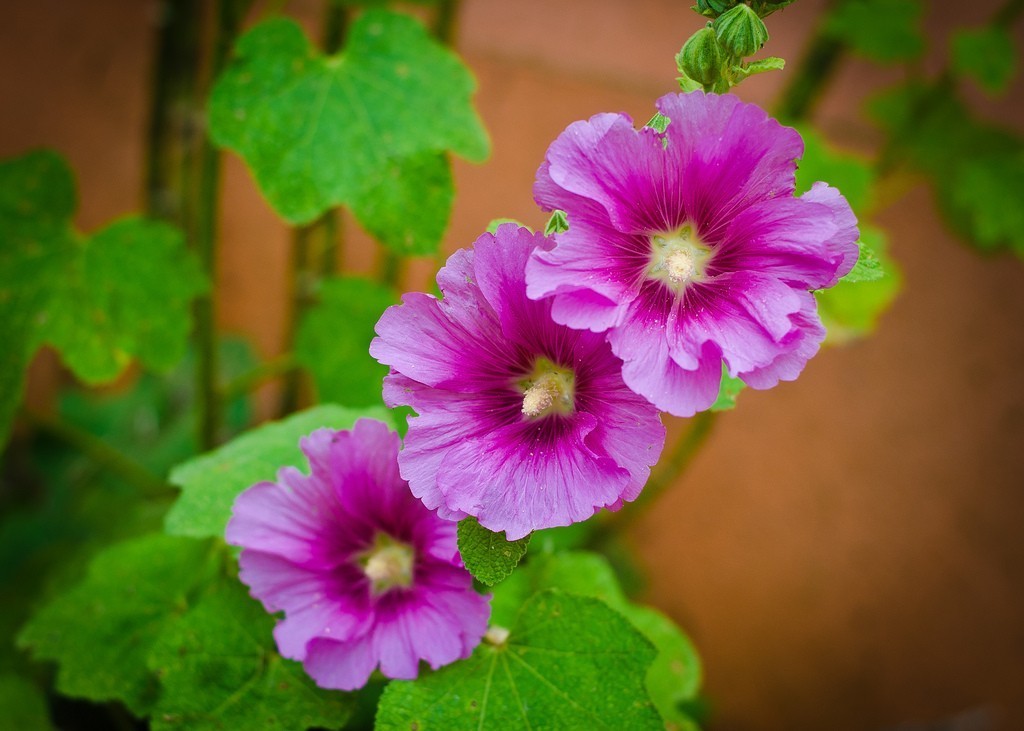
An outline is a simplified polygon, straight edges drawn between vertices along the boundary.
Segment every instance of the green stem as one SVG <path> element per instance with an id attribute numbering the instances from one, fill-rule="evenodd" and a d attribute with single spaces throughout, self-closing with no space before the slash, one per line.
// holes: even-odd
<path id="1" fill-rule="evenodd" d="M 1024 11 L 1024 0 L 1008 0 L 996 13 L 993 17 L 991 24 L 996 27 L 1003 26 L 1008 26 L 1014 22 Z"/>
<path id="2" fill-rule="evenodd" d="M 776 110 L 777 116 L 784 121 L 796 121 L 809 116 L 820 95 L 821 90 L 831 78 L 846 49 L 845 45 L 819 27 L 806 50 L 795 73 L 791 77 Z"/>
<path id="3" fill-rule="evenodd" d="M 153 66 L 147 138 L 144 207 L 149 216 L 177 222 L 182 214 L 183 189 L 181 184 L 182 144 L 185 139 L 189 114 L 182 113 L 195 106 L 195 84 L 198 72 L 200 6 L 197 0 L 165 0 L 156 7 L 159 14 L 159 33 Z"/>
<path id="4" fill-rule="evenodd" d="M 671 452 L 662 462 L 660 469 L 650 478 L 637 500 L 616 513 L 610 514 L 608 518 L 600 523 L 590 541 L 595 547 L 607 542 L 612 535 L 619 533 L 632 524 L 670 487 L 686 472 L 694 457 L 710 435 L 717 418 L 717 412 L 706 411 L 696 414 L 690 421 L 690 427 L 678 441 Z"/>
<path id="5" fill-rule="evenodd" d="M 294 227 L 293 232 L 291 254 L 291 266 L 292 298 L 286 338 L 286 347 L 294 350 L 300 324 L 305 313 L 312 303 L 316 284 L 316 275 L 311 268 L 312 238 L 319 229 L 322 218 L 310 224 Z M 280 410 L 283 415 L 291 413 L 298 408 L 301 394 L 301 371 L 294 369 L 287 372 L 281 398 Z"/>
<path id="6" fill-rule="evenodd" d="M 459 10 L 460 0 L 439 0 L 433 28 L 433 32 L 436 38 L 442 43 L 449 46 L 453 45 L 456 22 Z"/>
<path id="7" fill-rule="evenodd" d="M 219 439 L 222 411 L 217 385 L 217 340 L 215 304 L 217 221 L 221 172 L 221 156 L 210 140 L 208 131 L 204 130 L 199 150 L 199 179 L 197 184 L 193 234 L 194 248 L 211 283 L 210 293 L 199 298 L 195 304 L 197 361 L 196 382 L 198 421 L 198 440 L 202 449 L 207 450 L 215 446 Z M 251 0 L 218 0 L 209 77 L 206 86 L 207 92 L 226 64 L 233 44 Z"/>
<path id="8" fill-rule="evenodd" d="M 42 414 L 25 408 L 21 413 L 29 423 L 39 430 L 71 446 L 96 464 L 118 476 L 136 488 L 142 496 L 153 498 L 164 497 L 173 492 L 173 488 L 146 468 L 88 431 L 55 416 Z"/>
<path id="9" fill-rule="evenodd" d="M 340 0 L 327 0 L 327 7 L 324 20 L 323 44 L 325 52 L 330 55 L 336 54 L 342 48 L 350 19 L 349 8 Z"/>
<path id="10" fill-rule="evenodd" d="M 377 275 L 377 281 L 381 284 L 396 290 L 401 277 L 404 262 L 402 257 L 387 248 L 382 248 L 378 262 Z"/>
<path id="11" fill-rule="evenodd" d="M 286 353 L 260 364 L 251 370 L 237 377 L 225 384 L 221 391 L 222 402 L 227 403 L 234 399 L 244 395 L 260 385 L 292 371 L 299 366 L 291 353 Z"/>

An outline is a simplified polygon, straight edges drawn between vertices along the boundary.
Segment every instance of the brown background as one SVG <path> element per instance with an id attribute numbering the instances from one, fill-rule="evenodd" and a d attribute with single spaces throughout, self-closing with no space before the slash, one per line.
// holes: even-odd
<path id="1" fill-rule="evenodd" d="M 743 395 L 739 410 L 725 415 L 690 471 L 632 531 L 630 538 L 651 576 L 648 598 L 689 629 L 706 662 L 706 686 L 717 729 L 881 729 L 954 719 L 947 728 L 1024 728 L 1024 393 L 1020 378 L 1024 356 L 1024 265 L 1010 257 L 979 257 L 945 231 L 924 188 L 916 187 L 891 202 L 875 219 L 890 232 L 892 252 L 905 270 L 905 290 L 873 338 L 819 355 L 797 383 Z M 491 219 L 504 216 L 542 225 L 529 190 L 548 143 L 571 121 L 602 111 L 626 111 L 639 121 L 650 117 L 654 98 L 674 89 L 674 52 L 701 21 L 683 0 L 464 0 L 457 45 L 479 78 L 478 105 L 494 141 L 494 155 L 485 165 L 455 164 L 459 195 L 446 245 L 449 250 L 469 244 Z M 139 205 L 155 4 L 138 0 L 39 0 L 4 3 L 0 39 L 0 156 L 46 145 L 68 156 L 80 182 L 79 225 L 88 231 Z M 245 334 L 266 357 L 283 347 L 289 234 L 260 198 L 239 159 L 228 157 L 219 273 L 220 323 L 224 331 Z M 815 119 L 834 142 L 869 152 L 878 139 L 860 111 L 869 92 L 899 79 L 899 74 L 850 58 L 844 62 Z M 821 12 L 822 2 L 803 0 L 769 19 L 770 51 L 794 62 Z M 981 23 L 996 7 L 995 1 L 927 3 L 932 69 L 952 26 Z M 769 106 L 787 75 L 775 73 L 744 83 L 739 95 Z M 1006 97 L 981 106 L 1022 129 L 1021 82 Z M 320 1 L 289 2 L 287 9 L 314 30 Z M 345 254 L 357 271 L 373 267 L 371 248 Z M 416 265 L 406 285 L 421 287 L 433 264 Z"/>

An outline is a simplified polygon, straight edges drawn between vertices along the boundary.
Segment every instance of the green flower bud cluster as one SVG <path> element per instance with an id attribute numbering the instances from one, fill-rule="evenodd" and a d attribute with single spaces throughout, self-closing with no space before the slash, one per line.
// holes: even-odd
<path id="1" fill-rule="evenodd" d="M 727 11 L 739 4 L 740 0 L 697 0 L 697 4 L 692 8 L 700 14 L 710 18 L 716 18 Z M 763 18 L 795 1 L 796 0 L 748 0 L 747 4 L 756 12 L 759 17 Z"/>
<path id="2" fill-rule="evenodd" d="M 780 68 L 784 65 L 783 59 L 773 58 L 747 63 L 743 60 L 760 50 L 770 37 L 760 15 L 761 11 L 772 12 L 789 2 L 739 2 L 735 0 L 699 0 L 695 10 L 714 19 L 690 37 L 676 56 L 677 67 L 681 75 L 679 82 L 684 91 L 703 89 L 710 92 L 723 93 L 749 75 Z"/>

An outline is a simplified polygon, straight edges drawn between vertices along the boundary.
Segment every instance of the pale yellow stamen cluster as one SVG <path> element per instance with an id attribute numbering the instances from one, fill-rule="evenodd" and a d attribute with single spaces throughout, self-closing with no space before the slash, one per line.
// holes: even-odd
<path id="1" fill-rule="evenodd" d="M 649 278 L 659 280 L 678 292 L 684 289 L 689 283 L 703 279 L 706 267 L 711 257 L 711 249 L 700 240 L 692 226 L 684 225 L 674 232 L 666 234 L 655 234 L 650 237 L 651 249 L 647 273 Z"/>
<path id="2" fill-rule="evenodd" d="M 533 373 L 528 377 L 517 384 L 523 396 L 522 413 L 529 418 L 538 418 L 551 413 L 568 414 L 574 412 L 575 377 L 571 370 L 561 368 L 541 357 L 536 364 Z"/>
<path id="3" fill-rule="evenodd" d="M 374 594 L 379 594 L 396 587 L 408 587 L 412 585 L 415 557 L 413 548 L 380 532 L 375 539 L 373 546 L 360 556 L 359 562 L 366 577 L 370 580 Z"/>

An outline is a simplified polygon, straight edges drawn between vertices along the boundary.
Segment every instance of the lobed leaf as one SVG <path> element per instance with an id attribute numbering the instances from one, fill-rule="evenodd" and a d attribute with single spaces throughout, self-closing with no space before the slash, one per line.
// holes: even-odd
<path id="1" fill-rule="evenodd" d="M 924 52 L 925 44 L 919 25 L 922 8 L 920 0 L 849 0 L 837 4 L 828 19 L 826 27 L 831 34 L 847 43 L 858 52 L 875 61 L 884 62 L 904 61 L 919 57 Z"/>
<path id="2" fill-rule="evenodd" d="M 492 629 L 490 639 L 477 647 L 472 656 L 413 682 L 392 681 L 381 698 L 375 729 L 379 731 L 433 731 L 456 731 L 501 728 L 510 731 L 535 728 L 640 729 L 659 730 L 665 728 L 644 689 L 644 677 L 656 654 L 650 643 L 619 614 L 597 599 L 550 590 L 533 595 L 521 608 L 506 638 Z"/>
<path id="3" fill-rule="evenodd" d="M 189 301 L 208 286 L 192 254 L 186 250 L 181 234 L 168 224 L 139 218 L 125 218 L 88 237 L 74 231 L 71 220 L 75 206 L 74 183 L 70 169 L 61 157 L 49 151 L 36 151 L 0 165 L 0 335 L 4 345 L 0 360 L 0 442 L 4 441 L 23 386 L 24 372 L 37 348 L 46 342 L 54 346 L 77 376 L 91 384 L 115 379 L 134 357 L 152 368 L 168 369 L 185 354 L 190 321 Z"/>
<path id="4" fill-rule="evenodd" d="M 489 152 L 488 138 L 469 100 L 476 86 L 472 76 L 456 55 L 433 39 L 418 22 L 405 15 L 377 9 L 364 12 L 353 24 L 343 53 L 326 57 L 315 50 L 296 23 L 281 18 L 260 22 L 238 41 L 234 59 L 216 83 L 210 102 L 210 132 L 216 144 L 238 152 L 250 167 L 263 194 L 278 213 L 291 223 L 307 223 L 335 205 L 348 204 L 363 226 L 400 254 L 435 252 L 446 224 L 452 195 L 450 168 L 443 153 L 448 150 L 472 160 L 482 160 Z"/>
<path id="5" fill-rule="evenodd" d="M 120 700 L 136 715 L 144 715 L 153 707 L 158 691 L 156 679 L 147 671 L 147 654 L 164 627 L 187 610 L 197 591 L 211 580 L 217 571 L 218 556 L 209 542 L 155 534 L 109 547 L 92 561 L 86 579 L 45 606 L 32 617 L 17 639 L 19 646 L 29 649 L 36 660 L 52 660 L 59 664 L 56 687 L 63 694 L 99 701 Z"/>
<path id="6" fill-rule="evenodd" d="M 1007 28 L 998 26 L 987 26 L 979 29 L 965 29 L 957 31 L 951 39 L 951 57 L 953 69 L 959 74 L 973 78 L 983 89 L 991 93 L 998 93 L 1004 90 L 1016 72 L 1017 58 L 1012 38 Z"/>
<path id="7" fill-rule="evenodd" d="M 345 429 L 352 427 L 356 420 L 363 417 L 374 418 L 391 424 L 389 412 L 383 408 L 354 410 L 332 405 L 322 405 L 295 414 L 281 421 L 270 423 L 250 431 L 212 451 L 183 463 L 172 470 L 168 480 L 182 489 L 181 494 L 166 516 L 165 530 L 172 535 L 200 537 L 222 536 L 230 516 L 235 497 L 245 489 L 259 482 L 273 480 L 281 467 L 303 464 L 304 459 L 299 446 L 300 438 L 322 427 Z"/>
<path id="8" fill-rule="evenodd" d="M 306 675 L 300 664 L 283 658 L 276 653 L 272 632 L 274 621 L 258 602 L 249 597 L 241 584 L 233 581 L 223 584 L 199 601 L 189 612 L 167 627 L 152 647 L 148 661 L 149 670 L 159 677 L 162 691 L 152 714 L 151 728 L 155 731 L 186 729 L 190 731 L 219 731 L 225 729 L 255 729 L 304 731 L 310 727 L 337 729 L 344 725 L 351 713 L 352 696 L 321 689 Z"/>
<path id="9" fill-rule="evenodd" d="M 475 578 L 488 586 L 492 586 L 502 581 L 510 575 L 526 552 L 532 535 L 513 541 L 506 540 L 504 532 L 493 532 L 484 527 L 472 516 L 459 521 L 457 532 L 458 549 L 465 566 Z"/>
<path id="10" fill-rule="evenodd" d="M 492 601 L 492 623 L 507 626 L 525 601 L 536 592 L 554 588 L 599 599 L 626 617 L 657 648 L 657 655 L 646 675 L 646 686 L 652 700 L 665 721 L 685 729 L 694 728 L 694 722 L 681 708 L 695 699 L 700 688 L 702 673 L 700 659 L 692 643 L 678 627 L 657 610 L 634 604 L 628 601 L 611 566 L 605 558 L 597 554 L 581 551 L 570 551 L 565 553 L 531 555 L 528 562 L 496 589 Z"/>

